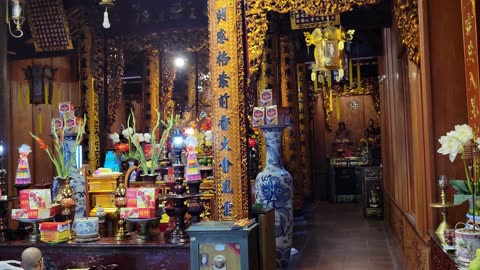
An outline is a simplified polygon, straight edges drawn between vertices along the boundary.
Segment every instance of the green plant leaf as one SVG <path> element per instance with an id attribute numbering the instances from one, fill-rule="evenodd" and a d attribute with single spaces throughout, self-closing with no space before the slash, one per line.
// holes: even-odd
<path id="1" fill-rule="evenodd" d="M 454 188 L 457 190 L 457 194 L 454 195 L 460 194 L 458 195 L 471 195 L 471 193 L 469 191 L 467 183 L 465 180 L 449 180 L 449 184 Z"/>
<path id="2" fill-rule="evenodd" d="M 459 205 L 468 200 L 472 198 L 472 196 L 467 194 L 454 194 L 454 205 Z"/>

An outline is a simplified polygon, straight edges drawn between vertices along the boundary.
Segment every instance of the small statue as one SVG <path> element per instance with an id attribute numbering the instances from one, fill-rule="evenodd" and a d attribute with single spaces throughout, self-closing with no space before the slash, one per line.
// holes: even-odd
<path id="1" fill-rule="evenodd" d="M 338 157 L 346 157 L 351 156 L 353 155 L 351 147 L 353 143 L 352 143 L 350 135 L 350 131 L 346 128 L 346 126 L 344 122 L 340 122 L 338 125 L 339 127 L 336 133 L 333 144 L 338 155 Z"/>

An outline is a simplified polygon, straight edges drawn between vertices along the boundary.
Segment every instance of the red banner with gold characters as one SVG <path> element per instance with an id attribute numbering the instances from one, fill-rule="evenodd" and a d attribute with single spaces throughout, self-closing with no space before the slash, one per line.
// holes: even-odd
<path id="1" fill-rule="evenodd" d="M 462 22 L 463 34 L 464 54 L 465 64 L 466 86 L 468 113 L 468 124 L 473 127 L 475 135 L 479 135 L 479 131 L 480 124 L 479 111 L 478 107 L 480 103 L 479 90 L 479 76 L 478 49 L 477 26 L 476 7 L 475 5 L 476 1 L 470 0 L 462 0 Z"/>

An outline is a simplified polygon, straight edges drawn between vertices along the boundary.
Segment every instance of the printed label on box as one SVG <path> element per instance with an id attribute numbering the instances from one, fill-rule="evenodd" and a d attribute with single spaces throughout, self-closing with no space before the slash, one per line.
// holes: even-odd
<path id="1" fill-rule="evenodd" d="M 278 113 L 277 106 L 275 105 L 267 107 L 266 108 L 266 124 L 269 125 L 273 125 L 278 124 Z"/>
<path id="2" fill-rule="evenodd" d="M 273 99 L 272 90 L 272 89 L 262 89 L 264 90 L 260 90 L 260 105 L 264 107 L 273 105 L 272 104 Z"/>
<path id="3" fill-rule="evenodd" d="M 49 189 L 26 189 L 20 191 L 20 207 L 23 209 L 41 209 L 50 208 L 51 206 L 51 190 Z"/>
<path id="4" fill-rule="evenodd" d="M 264 112 L 265 108 L 263 107 L 254 107 L 253 110 L 253 115 L 252 119 L 253 123 L 253 126 L 258 126 L 265 125 L 265 114 Z"/>
<path id="5" fill-rule="evenodd" d="M 55 216 L 60 213 L 61 209 L 60 205 L 57 204 L 53 204 L 51 208 L 43 209 L 12 209 L 11 216 L 11 218 L 16 220 L 21 219 L 40 219 L 47 218 Z"/>
<path id="6" fill-rule="evenodd" d="M 126 207 L 124 208 L 120 208 L 120 217 L 125 219 L 132 218 L 151 218 L 155 217 L 156 211 L 155 209 L 143 208 Z"/>
<path id="7" fill-rule="evenodd" d="M 127 188 L 126 199 L 127 197 L 127 207 L 156 209 L 156 197 L 159 191 L 158 188 Z"/>

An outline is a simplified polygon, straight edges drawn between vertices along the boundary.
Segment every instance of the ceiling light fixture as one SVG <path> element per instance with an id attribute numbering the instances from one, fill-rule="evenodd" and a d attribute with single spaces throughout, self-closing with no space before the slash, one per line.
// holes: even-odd
<path id="1" fill-rule="evenodd" d="M 23 36 L 23 32 L 21 29 L 21 27 L 25 20 L 25 0 L 11 0 L 11 13 L 9 16 L 9 7 L 8 2 L 10 1 L 6 0 L 6 22 L 8 25 L 9 31 L 12 36 L 16 38 L 19 38 Z M 10 24 L 11 19 L 16 26 L 16 28 L 15 33 L 12 32 Z M 14 34 L 17 33 L 19 34 Z"/>
<path id="2" fill-rule="evenodd" d="M 174 60 L 174 63 L 176 67 L 181 68 L 185 65 L 185 61 L 186 62 L 184 58 L 179 56 L 180 57 L 176 57 Z"/>
<path id="3" fill-rule="evenodd" d="M 100 0 L 102 1 L 98 4 L 102 7 L 106 9 L 105 10 L 103 14 L 103 21 L 102 26 L 106 29 L 110 28 L 111 25 L 109 21 L 109 17 L 108 10 L 109 8 L 113 8 L 114 6 L 113 0 Z"/>

